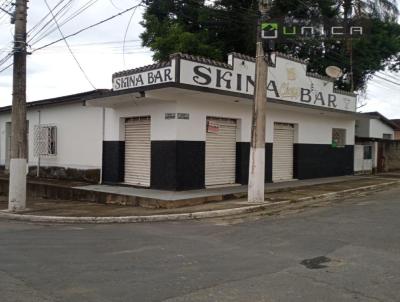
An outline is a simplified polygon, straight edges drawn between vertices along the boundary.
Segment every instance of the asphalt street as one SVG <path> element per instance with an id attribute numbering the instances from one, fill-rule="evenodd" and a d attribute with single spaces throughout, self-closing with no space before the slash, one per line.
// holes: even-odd
<path id="1" fill-rule="evenodd" d="M 328 301 L 400 301 L 400 189 L 396 188 L 336 204 L 293 212 L 288 212 L 278 216 L 253 216 L 211 220 L 144 224 L 97 225 L 45 225 L 22 223 L 0 220 L 0 302 L 19 301 L 23 302 L 72 301 L 98 302 L 107 301 L 221 301 L 291 301 L 317 302 Z"/>

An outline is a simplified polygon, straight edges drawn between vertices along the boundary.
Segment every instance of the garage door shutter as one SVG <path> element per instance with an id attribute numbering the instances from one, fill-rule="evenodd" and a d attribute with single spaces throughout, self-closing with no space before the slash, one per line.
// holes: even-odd
<path id="1" fill-rule="evenodd" d="M 276 123 L 274 126 L 273 156 L 273 181 L 282 181 L 289 180 L 293 179 L 293 154 L 294 132 L 294 126 L 289 124 L 280 124 Z"/>
<path id="2" fill-rule="evenodd" d="M 151 125 L 150 117 L 143 117 L 141 118 L 135 118 L 127 119 L 125 125 L 125 183 L 133 185 L 148 187 L 150 186 L 150 171 L 151 149 L 150 133 Z"/>
<path id="3" fill-rule="evenodd" d="M 207 118 L 206 149 L 205 178 L 205 185 L 207 186 L 230 184 L 235 184 L 236 155 L 236 120 L 225 119 Z"/>

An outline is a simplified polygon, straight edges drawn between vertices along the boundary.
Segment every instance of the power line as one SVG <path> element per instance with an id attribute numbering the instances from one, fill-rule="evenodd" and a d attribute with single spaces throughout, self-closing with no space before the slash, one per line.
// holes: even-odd
<path id="1" fill-rule="evenodd" d="M 49 34 L 50 30 L 52 32 L 57 29 L 57 27 L 53 25 L 53 26 L 50 25 L 53 21 L 51 17 L 36 33 L 31 36 L 28 42 L 28 43 L 33 44 L 45 37 Z M 66 4 L 61 7 L 54 15 L 54 17 L 60 16 L 59 17 L 60 20 L 68 11 L 71 7 L 73 0 L 69 0 Z M 55 7 L 53 7 L 52 11 L 54 12 L 57 7 L 65 1 L 61 0 L 61 1 L 57 3 Z M 44 20 L 49 16 L 51 15 L 50 11 L 46 16 L 41 19 Z M 38 36 L 39 36 L 36 41 L 36 42 L 31 42 Z M 49 26 L 50 28 L 47 27 Z"/>
<path id="2" fill-rule="evenodd" d="M 140 6 L 141 6 L 142 2 L 142 0 L 140 3 L 125 10 L 119 13 L 102 20 L 89 26 L 83 28 L 71 34 L 65 36 L 66 39 L 77 35 L 85 31 L 100 25 L 113 19 L 122 15 L 126 14 L 127 12 L 131 11 Z M 62 38 L 46 44 L 33 50 L 32 52 L 35 52 L 55 44 L 61 41 L 63 41 L 63 39 Z"/>
<path id="3" fill-rule="evenodd" d="M 13 63 L 10 64 L 4 68 L 0 70 L 0 73 L 6 70 L 12 66 L 13 66 Z"/>
<path id="4" fill-rule="evenodd" d="M 122 10 L 122 9 L 116 6 L 113 0 L 109 0 L 109 1 L 114 8 L 118 10 Z"/>
<path id="5" fill-rule="evenodd" d="M 66 17 L 66 19 L 62 21 L 61 22 L 61 18 L 65 15 L 66 11 L 64 11 L 62 16 L 60 16 L 60 20 L 59 25 L 60 28 L 69 22 L 74 19 L 85 11 L 99 1 L 97 0 L 90 0 L 87 2 L 82 6 L 78 9 L 73 12 L 70 16 Z M 54 28 L 50 28 L 44 33 L 35 41 L 31 44 L 34 45 L 36 44 L 48 36 L 56 30 L 57 30 L 57 27 L 52 27 Z"/>
<path id="6" fill-rule="evenodd" d="M 330 57 L 330 59 L 338 63 L 342 64 L 344 63 L 343 59 L 340 59 L 340 54 L 336 52 L 330 52 L 326 54 L 326 55 Z M 400 84 L 392 81 L 388 79 L 378 75 L 376 73 L 371 76 L 374 76 L 382 80 L 387 82 L 388 83 L 393 84 L 399 86 L 400 86 Z M 362 70 L 356 67 L 353 67 L 354 70 L 361 71 L 362 73 Z M 336 57 L 332 56 L 335 55 L 336 55 Z"/>
<path id="7" fill-rule="evenodd" d="M 396 75 L 388 74 L 383 72 L 379 72 L 382 76 L 386 76 L 396 81 L 399 81 L 400 83 L 400 77 L 394 76 Z"/>
<path id="8" fill-rule="evenodd" d="M 127 34 L 133 17 L 137 9 L 137 6 L 133 11 L 128 22 L 125 32 L 124 37 L 122 50 L 123 52 L 123 61 L 125 67 L 125 46 Z"/>
<path id="9" fill-rule="evenodd" d="M 30 35 L 46 20 L 49 15 L 50 17 L 50 12 L 49 12 L 41 19 L 28 31 L 28 35 Z M 30 41 L 37 35 L 46 27 L 50 24 L 52 20 L 51 19 L 47 21 L 45 25 L 40 29 L 34 35 L 30 37 Z M 60 0 L 53 8 L 53 11 L 60 5 L 64 2 L 64 0 Z M 58 13 L 62 10 L 63 10 L 63 7 L 62 7 Z"/>
<path id="10" fill-rule="evenodd" d="M 44 1 L 52 16 L 55 23 L 56 24 L 60 34 L 66 45 L 67 46 L 70 53 L 73 58 L 88 82 L 92 87 L 93 89 L 97 89 L 96 88 L 90 80 L 88 76 L 82 67 L 78 60 L 75 56 L 70 47 L 67 40 L 62 32 L 56 19 L 53 12 L 50 7 L 47 1 L 48 0 L 44 0 Z"/>
<path id="11" fill-rule="evenodd" d="M 378 78 L 379 79 L 384 80 L 395 85 L 400 86 L 400 84 L 390 80 L 381 76 L 377 74 L 374 74 L 373 76 Z"/>

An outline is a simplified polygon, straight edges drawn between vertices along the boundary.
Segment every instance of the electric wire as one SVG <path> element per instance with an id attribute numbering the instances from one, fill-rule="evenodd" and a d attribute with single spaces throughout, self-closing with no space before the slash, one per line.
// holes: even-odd
<path id="1" fill-rule="evenodd" d="M 53 20 L 57 26 L 57 27 L 62 38 L 67 46 L 70 53 L 73 58 L 81 71 L 88 82 L 92 87 L 93 89 L 97 89 L 96 88 L 91 81 L 81 65 L 76 57 L 73 52 L 68 43 L 68 42 L 60 28 L 58 23 L 54 15 L 52 10 L 47 1 L 48 0 L 44 0 L 45 3 L 47 7 L 51 13 Z"/>
<path id="2" fill-rule="evenodd" d="M 52 21 L 50 12 L 48 12 L 39 22 L 28 31 L 28 37 L 29 35 L 28 43 L 30 43 L 33 39 L 44 31 L 47 26 L 51 25 Z M 55 15 L 57 15 L 64 11 L 72 1 L 69 1 L 62 7 L 59 10 Z M 60 0 L 53 8 L 52 10 L 54 11 L 66 0 Z M 40 29 L 39 28 L 35 34 L 34 31 L 50 16 L 50 18 Z"/>
<path id="3" fill-rule="evenodd" d="M 141 3 L 134 6 L 128 8 L 123 11 L 104 19 L 93 24 L 85 27 L 75 32 L 65 36 L 66 39 L 77 35 L 92 28 L 96 27 L 102 24 L 127 13 L 135 9 L 136 7 L 141 6 Z M 58 43 L 64 40 L 61 38 L 56 40 L 49 43 L 47 43 L 39 47 L 32 50 L 32 52 L 35 52 L 40 50 Z"/>
<path id="4" fill-rule="evenodd" d="M 31 46 L 46 37 L 57 29 L 57 28 L 50 15 L 50 19 L 34 34 L 29 38 L 28 42 Z M 59 23 L 62 19 L 72 7 L 73 0 L 69 0 L 66 4 L 61 7 L 54 15 L 58 17 L 57 22 Z M 64 0 L 59 1 L 62 3 Z M 54 13 L 54 9 L 53 7 L 53 11 Z"/>
<path id="5" fill-rule="evenodd" d="M 75 11 L 69 16 L 64 20 L 61 20 L 62 17 L 60 17 L 59 26 L 60 28 L 74 19 L 92 6 L 99 1 L 97 0 L 89 0 L 89 1 Z M 34 45 L 41 41 L 57 30 L 57 26 L 53 26 L 53 27 L 46 30 L 40 37 L 35 40 L 37 41 L 32 42 L 32 45 Z M 64 12 L 64 16 L 65 14 L 67 12 Z"/>
<path id="6" fill-rule="evenodd" d="M 126 65 L 125 60 L 125 48 L 126 40 L 129 28 L 134 15 L 138 7 L 136 7 L 132 12 L 131 16 L 130 17 L 127 25 L 126 28 L 124 35 L 122 50 L 123 52 L 123 62 L 124 66 Z"/>

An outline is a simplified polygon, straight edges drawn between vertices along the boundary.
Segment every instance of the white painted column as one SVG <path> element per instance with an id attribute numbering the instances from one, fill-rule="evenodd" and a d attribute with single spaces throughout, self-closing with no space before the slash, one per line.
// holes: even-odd
<path id="1" fill-rule="evenodd" d="M 9 192 L 9 197 L 8 210 L 13 212 L 18 211 L 25 209 L 26 205 L 26 188 L 27 184 L 26 180 L 27 168 L 27 159 L 12 158 L 10 161 L 10 169 Z"/>

